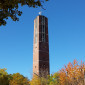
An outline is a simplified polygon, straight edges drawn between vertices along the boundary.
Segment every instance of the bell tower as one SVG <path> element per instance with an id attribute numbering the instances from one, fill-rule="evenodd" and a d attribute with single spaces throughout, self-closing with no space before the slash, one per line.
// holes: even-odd
<path id="1" fill-rule="evenodd" d="M 37 16 L 34 20 L 34 35 L 33 50 L 33 76 L 34 74 L 40 76 L 44 76 L 44 77 L 49 74 L 49 47 L 48 32 L 48 18 L 42 15 Z"/>

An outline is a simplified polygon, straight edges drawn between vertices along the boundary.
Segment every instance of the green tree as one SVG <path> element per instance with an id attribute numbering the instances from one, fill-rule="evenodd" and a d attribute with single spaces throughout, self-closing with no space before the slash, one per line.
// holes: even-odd
<path id="1" fill-rule="evenodd" d="M 60 85 L 59 82 L 59 73 L 55 72 L 57 73 L 51 74 L 52 75 L 48 77 L 48 79 L 49 85 Z"/>
<path id="2" fill-rule="evenodd" d="M 14 21 L 18 21 L 20 19 L 16 16 L 21 16 L 22 12 L 18 10 L 19 4 L 22 6 L 24 5 L 28 5 L 28 7 L 32 7 L 35 8 L 41 6 L 43 9 L 42 4 L 43 3 L 46 1 L 49 1 L 47 0 L 41 0 L 43 1 L 39 0 L 0 0 L 0 25 L 6 25 L 6 19 L 8 19 L 8 17 L 12 17 L 10 18 Z"/>

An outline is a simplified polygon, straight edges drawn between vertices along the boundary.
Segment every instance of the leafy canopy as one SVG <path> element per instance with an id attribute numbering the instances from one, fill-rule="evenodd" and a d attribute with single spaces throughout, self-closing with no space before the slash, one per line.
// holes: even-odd
<path id="1" fill-rule="evenodd" d="M 9 85 L 9 80 L 11 79 L 11 75 L 7 75 L 9 74 L 7 73 L 5 67 L 4 69 L 0 69 L 0 85 Z"/>
<path id="2" fill-rule="evenodd" d="M 29 85 L 29 81 L 27 77 L 25 77 L 19 73 L 9 74 L 7 72 L 5 68 L 4 69 L 0 69 L 0 85 Z"/>
<path id="3" fill-rule="evenodd" d="M 28 7 L 34 7 L 32 8 L 40 7 L 41 6 L 42 8 L 42 3 L 46 2 L 44 1 L 49 1 L 47 0 L 41 0 L 43 1 L 39 0 L 0 0 L 0 27 L 2 25 L 6 25 L 6 19 L 8 19 L 8 17 L 12 17 L 10 18 L 14 21 L 18 21 L 20 19 L 16 16 L 21 16 L 22 12 L 18 10 L 19 4 L 22 6 L 24 5 L 28 5 Z"/>
<path id="4" fill-rule="evenodd" d="M 60 70 L 59 75 L 60 79 L 59 77 L 60 81 L 60 84 L 63 85 L 85 85 L 84 79 L 85 71 L 85 63 L 82 62 L 82 60 L 80 64 L 79 65 L 77 60 L 74 60 L 73 63 L 69 62 L 68 65 L 67 65 L 63 68 Z"/>
<path id="5" fill-rule="evenodd" d="M 29 85 L 29 80 L 25 77 L 19 73 L 16 73 L 12 75 L 12 80 L 11 78 L 9 84 L 12 85 Z"/>

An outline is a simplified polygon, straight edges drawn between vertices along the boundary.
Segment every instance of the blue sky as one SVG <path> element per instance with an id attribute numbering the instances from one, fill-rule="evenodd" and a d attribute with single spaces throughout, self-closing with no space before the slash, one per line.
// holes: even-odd
<path id="1" fill-rule="evenodd" d="M 46 10 L 42 10 L 42 14 L 48 17 L 49 23 L 48 22 L 49 32 L 49 41 L 50 59 L 50 73 L 52 73 L 56 72 L 69 62 L 71 62 L 75 59 L 77 59 L 79 61 L 85 61 L 85 0 L 49 0 L 49 2 L 45 3 L 44 4 L 44 8 L 46 8 Z M 18 8 L 23 12 L 23 13 L 21 17 L 18 18 L 21 19 L 17 22 L 13 22 L 10 18 L 7 20 L 7 25 L 5 26 L 1 26 L 0 29 L 0 68 L 7 68 L 7 72 L 10 73 L 14 73 L 18 72 L 29 78 L 31 78 L 32 73 L 33 59 L 33 38 L 34 24 L 34 20 L 38 14 L 39 10 L 40 12 L 40 8 L 33 9 L 26 6 Z"/>

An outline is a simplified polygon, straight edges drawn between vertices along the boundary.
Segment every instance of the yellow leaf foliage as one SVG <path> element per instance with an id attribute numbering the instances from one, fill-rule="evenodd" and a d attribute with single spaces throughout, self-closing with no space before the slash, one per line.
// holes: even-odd
<path id="1" fill-rule="evenodd" d="M 29 83 L 28 79 L 22 75 L 18 73 L 15 74 L 14 75 L 13 73 L 12 78 L 9 83 L 11 84 L 9 85 L 28 85 Z"/>

